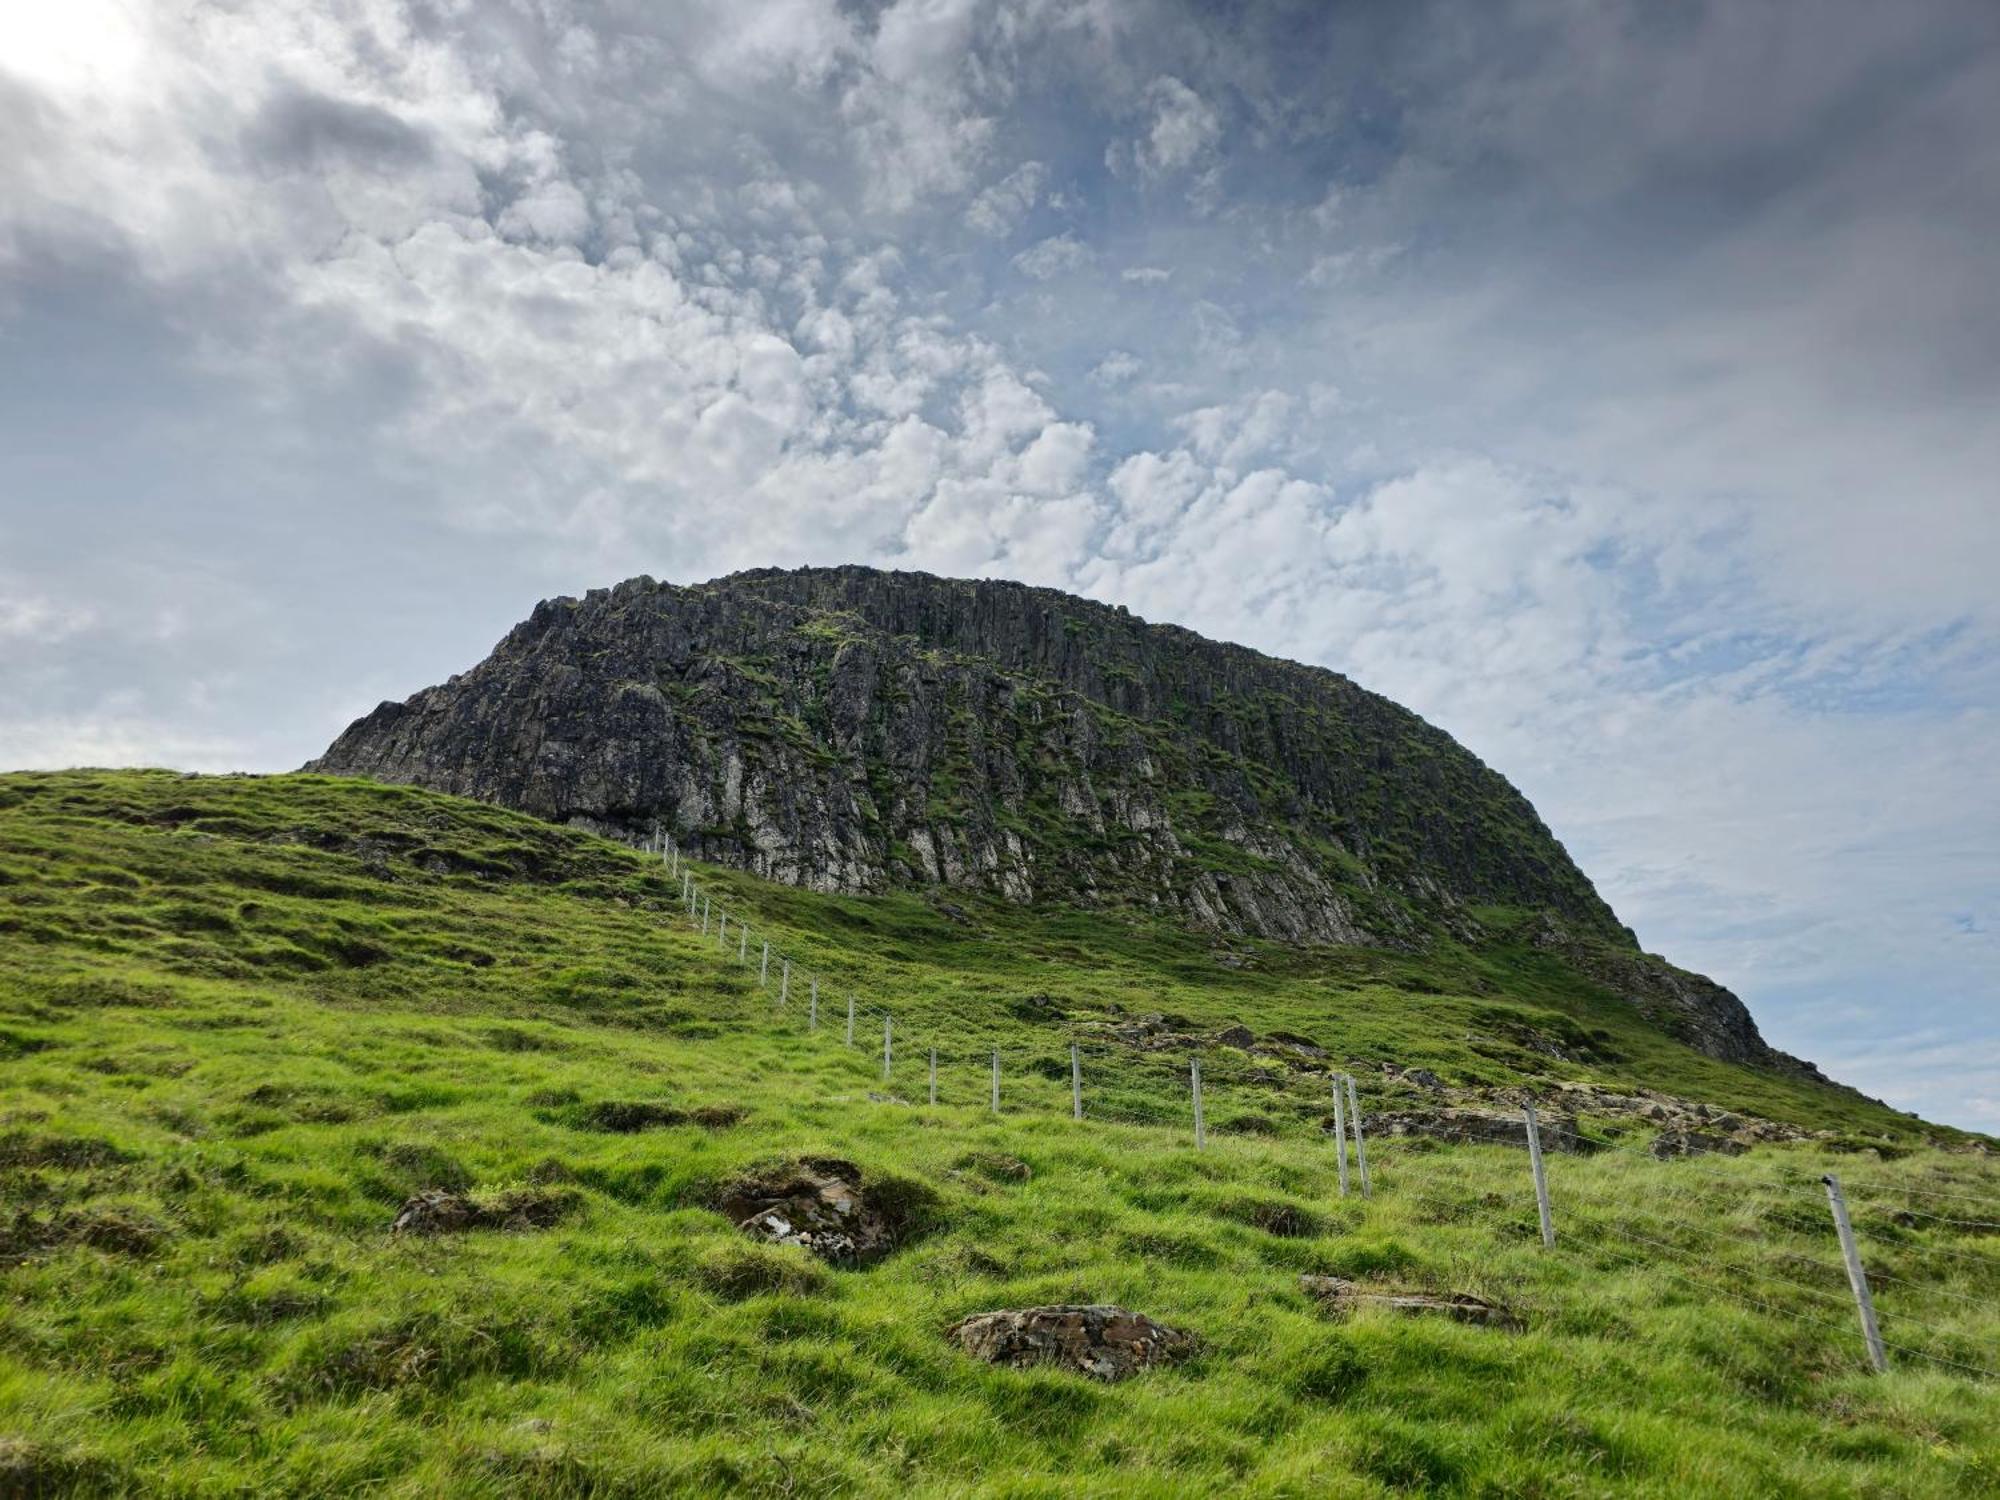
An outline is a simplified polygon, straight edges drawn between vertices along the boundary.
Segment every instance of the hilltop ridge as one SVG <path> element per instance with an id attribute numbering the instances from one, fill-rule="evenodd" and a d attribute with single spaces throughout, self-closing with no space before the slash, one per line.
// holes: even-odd
<path id="1" fill-rule="evenodd" d="M 578 597 L 544 601 L 473 669 L 357 720 L 307 770 L 424 785 L 634 840 L 668 832 L 695 856 L 826 893 L 948 886 L 1007 898 L 1166 915 L 1202 931 L 1307 944 L 1416 949 L 1441 938 L 1476 943 L 1523 931 L 1709 1055 L 1812 1074 L 1810 1067 L 1767 1047 L 1742 1002 L 1721 987 L 1645 954 L 1520 792 L 1439 728 L 1333 671 L 1282 660 L 1047 588 L 852 567 L 753 570 L 685 588 L 641 577 Z"/>

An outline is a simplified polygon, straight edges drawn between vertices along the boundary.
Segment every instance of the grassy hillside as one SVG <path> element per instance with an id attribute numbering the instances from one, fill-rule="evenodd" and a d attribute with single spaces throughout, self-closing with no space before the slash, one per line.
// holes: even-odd
<path id="1" fill-rule="evenodd" d="M 2000 1171 L 1961 1141 L 1845 1093 L 1726 1066 L 1682 1048 L 1535 949 L 1304 955 L 1070 913 L 905 898 L 843 901 L 704 870 L 705 885 L 821 984 L 822 1029 L 805 1030 L 803 982 L 781 1014 L 751 966 L 691 931 L 658 860 L 473 802 L 333 778 L 77 773 L 0 779 L 0 1494 L 1005 1494 L 1960 1495 L 2000 1491 L 2000 1383 L 1954 1366 L 2000 1367 Z M 1209 1149 L 1192 1147 L 1183 1057 L 1120 1047 L 1104 1028 L 1155 1011 L 1209 1035 L 1234 1022 L 1318 1040 L 1380 1106 L 1397 1095 L 1380 1064 L 1431 1067 L 1450 1084 L 1647 1086 L 1830 1133 L 1816 1143 L 1656 1163 L 1626 1120 L 1596 1122 L 1614 1149 L 1551 1161 L 1559 1246 L 1542 1250 L 1520 1150 L 1371 1142 L 1374 1196 L 1338 1197 L 1322 1076 L 1210 1047 Z M 913 1241 L 868 1269 L 840 1270 L 746 1241 L 707 1205 L 752 1164 L 804 1155 L 847 1157 L 913 1204 Z M 1195 1360 L 1118 1385 L 976 1365 L 941 1337 L 968 1312 L 1056 1301 L 1122 1301 L 1200 1338 Z M 1302 1272 L 1485 1295 L 1520 1313 L 1523 1332 L 1364 1313 L 1334 1321 L 1300 1292 Z M 1854 1202 L 1895 1368 L 1866 1375 L 1817 1175 L 1832 1165 Z M 387 1232 L 404 1199 L 428 1187 L 468 1188 L 541 1224 L 428 1239 Z M 847 994 L 895 1015 L 899 1056 L 885 1084 L 874 1012 L 850 1051 L 840 1037 Z M 1069 1119 L 1068 1041 L 1085 1037 L 1088 1121 Z M 681 1122 L 623 1134 L 624 1105 L 660 1106 Z M 988 1049 L 1005 1053 L 1003 1114 L 986 1109 Z M 943 1048 L 941 1104 L 927 1105 L 922 1049 Z"/>

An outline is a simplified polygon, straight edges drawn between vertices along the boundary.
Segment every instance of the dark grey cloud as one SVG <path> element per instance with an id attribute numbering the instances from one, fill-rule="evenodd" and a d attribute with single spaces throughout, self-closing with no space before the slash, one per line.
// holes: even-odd
<path id="1" fill-rule="evenodd" d="M 368 169 L 391 170 L 419 165 L 430 158 L 434 147 L 427 134 L 383 107 L 340 99 L 298 84 L 277 86 L 266 99 L 244 130 L 243 141 L 248 167 L 295 171 L 350 165 Z"/>

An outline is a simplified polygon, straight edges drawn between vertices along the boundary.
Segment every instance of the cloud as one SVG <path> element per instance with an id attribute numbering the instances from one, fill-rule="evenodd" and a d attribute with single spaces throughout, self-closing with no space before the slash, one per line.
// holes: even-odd
<path id="1" fill-rule="evenodd" d="M 1124 385 L 1134 378 L 1143 368 L 1143 362 L 1129 352 L 1114 350 L 1103 358 L 1090 372 L 1090 379 L 1099 386 L 1113 387 Z"/>
<path id="2" fill-rule="evenodd" d="M 1191 88 L 1176 77 L 1163 76 L 1155 80 L 1146 92 L 1151 118 L 1133 156 L 1142 173 L 1152 176 L 1167 176 L 1184 172 L 1207 160 L 1222 136 L 1220 115 Z"/>
<path id="3" fill-rule="evenodd" d="M 982 234 L 998 237 L 1010 234 L 1041 196 L 1047 177 L 1047 170 L 1041 163 L 1031 161 L 1025 163 L 977 195 L 967 208 L 966 223 Z"/>
<path id="4" fill-rule="evenodd" d="M 1096 259 L 1095 251 L 1067 232 L 1043 240 L 1015 256 L 1012 263 L 1021 274 L 1035 281 L 1045 281 L 1085 267 Z"/>

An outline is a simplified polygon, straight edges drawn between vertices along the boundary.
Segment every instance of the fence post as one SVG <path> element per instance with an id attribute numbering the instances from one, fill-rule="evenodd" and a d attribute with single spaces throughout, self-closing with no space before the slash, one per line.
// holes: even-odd
<path id="1" fill-rule="evenodd" d="M 1195 1056 L 1190 1061 L 1195 1143 L 1198 1150 L 1205 1149 L 1205 1121 L 1202 1096 L 1199 1057 Z"/>
<path id="2" fill-rule="evenodd" d="M 1848 1210 L 1837 1176 L 1829 1172 L 1823 1178 L 1840 1241 L 1848 1277 L 1858 1310 L 1871 1367 L 1877 1373 L 1886 1372 L 1888 1367 L 1885 1348 L 1878 1327 L 1870 1289 L 1853 1233 Z"/>
<path id="3" fill-rule="evenodd" d="M 933 1045 L 929 1050 L 929 1101 L 934 1107 L 937 1103 L 937 1048 Z"/>
<path id="4" fill-rule="evenodd" d="M 999 1049 L 994 1048 L 991 1057 L 991 1111 L 997 1115 L 1000 1111 L 1000 1084 L 1001 1070 Z"/>
<path id="5" fill-rule="evenodd" d="M 747 950 L 748 932 L 747 925 L 739 923 L 739 948 L 738 957 L 739 965 L 747 964 Z"/>
<path id="6" fill-rule="evenodd" d="M 1532 1098 L 1524 1101 L 1525 1123 L 1532 1175 L 1536 1194 L 1541 1238 L 1545 1249 L 1553 1249 L 1555 1241 L 1546 1176 L 1535 1107 Z"/>
<path id="7" fill-rule="evenodd" d="M 817 983 L 815 978 L 810 988 L 808 1025 L 809 1031 L 817 1031 Z"/>
<path id="8" fill-rule="evenodd" d="M 855 997 L 850 993 L 847 1004 L 847 1014 L 845 1039 L 846 1045 L 850 1047 L 854 1046 L 855 1032 L 856 1004 Z"/>
<path id="9" fill-rule="evenodd" d="M 1351 1118 L 1361 1190 L 1363 1197 L 1372 1196 L 1369 1172 L 1366 1160 L 1362 1117 L 1352 1075 L 1348 1074 L 1345 1078 L 1349 1114 Z"/>
<path id="10" fill-rule="evenodd" d="M 718 946 L 726 949 L 726 935 L 727 913 L 726 909 L 720 914 L 717 927 Z"/>
<path id="11" fill-rule="evenodd" d="M 770 941 L 766 938 L 762 943 L 759 978 L 760 988 L 767 987 L 770 952 Z"/>
<path id="12" fill-rule="evenodd" d="M 1073 1119 L 1082 1120 L 1083 1114 L 1079 1046 L 1073 1040 L 1070 1045 L 1070 1052 L 1072 1091 Z"/>
<path id="13" fill-rule="evenodd" d="M 892 1054 L 892 1018 L 885 1014 L 883 1034 L 883 1078 L 886 1084 L 891 1078 Z"/>
<path id="14" fill-rule="evenodd" d="M 1331 1078 L 1337 1153 L 1339 1194 L 1343 1199 L 1348 1193 L 1348 1160 L 1341 1077 L 1334 1074 Z"/>
<path id="15" fill-rule="evenodd" d="M 781 962 L 781 985 L 778 1005 L 782 1008 L 788 1004 L 789 988 L 789 960 L 784 958 Z"/>

